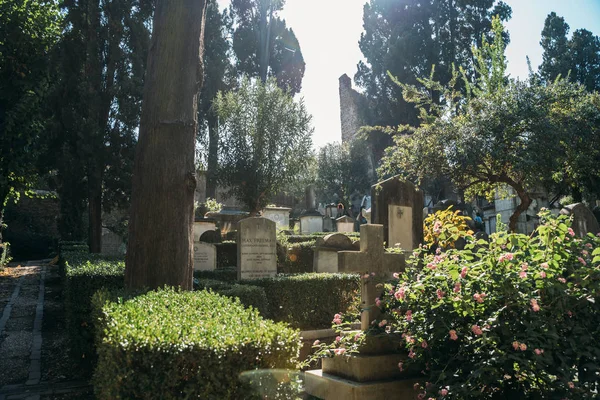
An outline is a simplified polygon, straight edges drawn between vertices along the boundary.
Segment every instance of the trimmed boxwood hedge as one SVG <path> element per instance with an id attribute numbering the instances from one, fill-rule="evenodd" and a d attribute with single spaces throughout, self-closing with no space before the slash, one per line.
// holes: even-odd
<path id="1" fill-rule="evenodd" d="M 229 266 L 224 268 L 218 268 L 212 271 L 194 271 L 194 278 L 199 279 L 210 280 L 214 280 L 226 282 L 235 282 L 237 279 L 237 267 L 233 266 Z"/>
<path id="2" fill-rule="evenodd" d="M 281 266 L 281 272 L 288 274 L 297 273 L 310 273 L 314 272 L 313 263 L 314 258 L 315 240 L 307 241 L 288 245 L 285 260 Z"/>
<path id="3" fill-rule="evenodd" d="M 94 297 L 94 308 L 101 317 L 99 323 L 102 329 L 97 330 L 98 365 L 94 378 L 95 393 L 98 399 L 173 399 L 188 398 L 211 399 L 252 399 L 261 397 L 251 394 L 251 389 L 238 378 L 241 372 L 256 369 L 293 369 L 297 367 L 300 344 L 298 331 L 262 318 L 256 310 L 244 308 L 239 301 L 205 291 L 181 292 L 169 289 L 155 291 L 127 300 L 111 301 L 112 295 L 105 291 L 98 292 Z"/>
<path id="4" fill-rule="evenodd" d="M 305 330 L 330 328 L 334 313 L 354 311 L 360 296 L 360 277 L 356 274 L 309 273 L 311 274 L 287 275 L 279 275 L 273 278 L 244 281 L 248 284 L 263 287 L 266 294 L 269 306 L 268 317 L 276 321 L 288 322 L 292 327 Z"/>
<path id="5" fill-rule="evenodd" d="M 71 342 L 71 348 L 75 359 L 82 360 L 84 366 L 90 366 L 95 357 L 93 342 L 94 334 L 94 320 L 91 316 L 91 299 L 95 292 L 102 288 L 117 289 L 124 288 L 124 273 L 125 265 L 123 260 L 78 251 L 76 252 L 62 252 L 62 269 L 64 288 L 63 296 L 67 321 L 67 328 Z"/>
<path id="6" fill-rule="evenodd" d="M 194 282 L 194 290 L 211 290 L 221 295 L 232 298 L 238 298 L 243 305 L 247 307 L 252 307 L 258 310 L 263 316 L 268 314 L 268 301 L 264 289 L 261 287 L 250 285 L 231 284 L 231 283 L 215 280 L 205 279 L 201 279 Z"/>

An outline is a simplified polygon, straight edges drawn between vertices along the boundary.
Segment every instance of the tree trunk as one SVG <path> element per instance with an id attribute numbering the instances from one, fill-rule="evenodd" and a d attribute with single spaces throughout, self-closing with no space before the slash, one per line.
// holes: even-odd
<path id="1" fill-rule="evenodd" d="M 218 120 L 212 111 L 210 112 L 207 120 L 209 131 L 209 148 L 207 160 L 207 174 L 206 197 L 214 199 L 216 198 L 218 158 L 218 143 L 219 139 L 218 132 Z"/>
<path id="2" fill-rule="evenodd" d="M 532 199 L 522 186 L 518 184 L 510 184 L 515 189 L 520 200 L 520 203 L 515 210 L 509 219 L 509 228 L 511 232 L 516 232 L 518 219 L 521 214 L 526 211 L 532 202 Z"/>
<path id="3" fill-rule="evenodd" d="M 177 286 L 191 291 L 193 275 L 193 233 L 195 176 L 194 155 L 197 126 L 197 98 L 202 82 L 203 73 L 201 60 L 204 30 L 205 0 L 183 0 L 175 2 L 167 0 L 157 0 L 155 10 L 152 41 L 149 54 L 144 89 L 142 113 L 133 174 L 131 214 L 126 262 L 125 281 L 128 288 L 156 288 L 164 285 Z"/>
<path id="4" fill-rule="evenodd" d="M 89 249 L 91 253 L 101 253 L 102 225 L 102 167 L 96 164 L 93 160 L 88 168 L 88 203 L 89 237 Z"/>
<path id="5" fill-rule="evenodd" d="M 9 192 L 3 190 L 0 194 L 0 244 L 3 243 L 4 218 L 4 214 L 5 206 Z M 0 253 L 1 255 L 2 251 L 0 248 Z"/>

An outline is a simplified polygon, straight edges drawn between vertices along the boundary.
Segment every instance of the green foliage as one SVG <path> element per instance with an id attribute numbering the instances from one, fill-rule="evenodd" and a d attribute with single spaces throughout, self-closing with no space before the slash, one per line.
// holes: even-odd
<path id="1" fill-rule="evenodd" d="M 0 243 L 0 271 L 5 267 L 8 265 L 8 264 L 12 259 L 10 255 L 10 243 L 8 242 L 4 242 Z"/>
<path id="2" fill-rule="evenodd" d="M 315 240 L 303 242 L 294 243 L 287 246 L 287 253 L 281 269 L 283 273 L 310 273 L 314 271 L 313 265 L 314 257 Z"/>
<path id="3" fill-rule="evenodd" d="M 122 289 L 124 285 L 124 277 L 125 263 L 121 260 L 107 258 L 100 255 L 79 251 L 64 251 L 64 244 L 61 249 L 64 289 L 64 303 L 67 322 L 67 328 L 71 343 L 73 358 L 81 362 L 83 366 L 88 367 L 93 363 L 95 358 L 94 339 L 94 332 L 96 328 L 96 322 L 92 317 L 91 299 L 95 292 L 101 289 Z"/>
<path id="4" fill-rule="evenodd" d="M 194 271 L 194 278 L 201 280 L 213 280 L 231 283 L 237 281 L 237 267 L 233 266 L 218 268 L 213 271 Z"/>
<path id="5" fill-rule="evenodd" d="M 490 243 L 484 241 L 472 242 L 462 251 L 452 250 L 439 254 L 428 254 L 427 249 L 417 250 L 408 265 L 406 272 L 382 288 L 382 315 L 370 333 L 385 332 L 400 334 L 410 356 L 400 368 L 413 368 L 423 373 L 423 380 L 432 383 L 420 389 L 426 397 L 437 397 L 440 390 L 448 390 L 448 399 L 477 398 L 525 398 L 566 398 L 591 399 L 597 397 L 600 348 L 597 338 L 600 333 L 600 238 L 590 234 L 584 238 L 576 237 L 566 216 L 555 217 L 547 210 L 540 214 L 542 223 L 533 236 L 502 232 L 492 235 Z"/>
<path id="6" fill-rule="evenodd" d="M 180 292 L 166 288 L 127 300 L 120 299 L 111 301 L 111 295 L 106 292 L 99 292 L 94 298 L 94 307 L 101 312 L 102 317 L 100 321 L 102 328 L 98 330 L 97 343 L 99 359 L 94 379 L 95 394 L 100 399 L 131 398 L 160 399 L 200 398 L 207 399 L 238 399 L 255 398 L 247 384 L 242 383 L 239 376 L 241 372 L 257 369 L 292 369 L 296 366 L 300 343 L 297 331 L 263 319 L 256 310 L 244 308 L 241 303 L 206 291 L 192 292 Z"/>
<path id="7" fill-rule="evenodd" d="M 311 146 L 311 136 L 310 117 L 302 101 L 297 102 L 278 87 L 273 79 L 263 83 L 244 79 L 238 90 L 217 96 L 214 105 L 221 123 L 220 127 L 222 140 L 219 179 L 223 185 L 230 188 L 229 195 L 234 196 L 246 205 L 252 213 L 258 212 L 268 204 L 271 197 L 306 167 L 305 153 Z"/>
<path id="8" fill-rule="evenodd" d="M 223 204 L 218 202 L 216 199 L 208 198 L 207 198 L 205 202 L 206 207 L 209 213 L 210 212 L 220 212 L 223 206 Z"/>
<path id="9" fill-rule="evenodd" d="M 492 17 L 498 15 L 503 22 L 511 18 L 511 9 L 506 3 L 487 0 L 448 1 L 444 0 L 406 1 L 372 0 L 365 4 L 363 18 L 364 29 L 359 44 L 365 60 L 359 62 L 358 71 L 355 76 L 356 83 L 363 89 L 369 105 L 362 108 L 372 112 L 363 116 L 369 125 L 394 126 L 401 124 L 418 125 L 418 111 L 403 99 L 403 91 L 388 78 L 388 71 L 402 82 L 418 86 L 418 78 L 427 78 L 433 66 L 436 66 L 437 78 L 445 87 L 452 78 L 453 64 L 463 67 L 468 76 L 473 76 L 475 72 L 470 50 L 471 45 L 475 43 L 480 48 L 483 37 L 491 38 Z M 508 43 L 508 34 L 503 39 Z"/>
<path id="10" fill-rule="evenodd" d="M 220 295 L 234 299 L 237 298 L 246 307 L 251 307 L 259 311 L 264 316 L 268 315 L 268 303 L 265 290 L 261 287 L 250 285 L 231 284 L 217 280 L 195 280 L 194 285 L 194 290 L 210 290 Z"/>
<path id="11" fill-rule="evenodd" d="M 269 307 L 269 318 L 278 321 L 289 323 L 292 327 L 305 330 L 312 329 L 323 329 L 331 327 L 331 314 L 337 312 L 345 312 L 353 306 L 355 299 L 359 296 L 360 282 L 359 276 L 350 274 L 309 273 L 296 275 L 279 275 L 273 278 L 247 281 L 243 282 L 248 284 L 263 287 L 267 296 Z"/>
<path id="12" fill-rule="evenodd" d="M 349 144 L 330 143 L 320 148 L 318 156 L 318 168 L 316 182 L 317 195 L 319 202 L 330 203 L 337 203 L 342 202 L 347 206 L 350 202 L 350 196 L 357 192 L 362 194 L 369 193 L 372 182 L 369 171 L 369 156 L 367 146 L 365 142 L 361 140 L 356 140 Z"/>
<path id="13" fill-rule="evenodd" d="M 539 75 L 545 82 L 550 83 L 560 77 L 583 84 L 588 91 L 600 90 L 600 38 L 584 28 L 574 31 L 570 39 L 566 38 L 570 28 L 563 18 L 558 16 L 555 12 L 551 12 L 546 18 L 540 43 L 543 49 L 543 61 L 539 68 Z"/>
<path id="14" fill-rule="evenodd" d="M 466 222 L 472 218 L 463 216 L 459 210 L 453 211 L 451 207 L 445 210 L 438 211 L 432 214 L 428 215 L 424 221 L 424 244 L 431 248 L 437 248 L 446 249 L 455 248 L 455 243 L 460 239 L 464 239 L 473 235 Z"/>
<path id="15" fill-rule="evenodd" d="M 19 191 L 28 190 L 35 181 L 40 169 L 37 164 L 42 148 L 41 136 L 47 124 L 47 118 L 44 114 L 44 108 L 52 80 L 50 56 L 60 36 L 61 28 L 61 15 L 56 1 L 0 0 L 0 130 L 2 137 L 0 144 L 0 212 L 5 207 L 9 195 L 18 197 Z M 0 213 L 0 226 L 2 222 Z"/>
<path id="16" fill-rule="evenodd" d="M 224 242 L 224 243 L 215 244 L 217 253 L 217 268 L 220 269 L 238 265 L 237 264 L 237 242 Z"/>

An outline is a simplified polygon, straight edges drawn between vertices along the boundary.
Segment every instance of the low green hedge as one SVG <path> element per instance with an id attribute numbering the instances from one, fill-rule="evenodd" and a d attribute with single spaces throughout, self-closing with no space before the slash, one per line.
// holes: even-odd
<path id="1" fill-rule="evenodd" d="M 237 265 L 237 244 L 234 242 L 224 242 L 224 243 L 215 244 L 216 248 L 217 268 L 222 268 Z"/>
<path id="2" fill-rule="evenodd" d="M 99 322 L 102 328 L 97 331 L 98 366 L 94 378 L 95 393 L 98 399 L 174 399 L 187 398 L 210 399 L 253 399 L 261 397 L 251 394 L 251 388 L 239 378 L 241 372 L 256 369 L 294 369 L 297 365 L 300 344 L 298 331 L 288 328 L 284 325 L 264 320 L 255 309 L 244 308 L 240 302 L 207 291 L 179 292 L 172 289 L 165 289 L 148 293 L 129 300 L 114 301 L 108 292 L 102 291 L 94 295 L 94 307 L 102 317 Z"/>
<path id="3" fill-rule="evenodd" d="M 288 245 L 287 249 L 287 253 L 284 261 L 281 265 L 280 271 L 287 274 L 298 273 L 311 273 L 314 271 L 313 264 L 315 243 L 315 239 L 310 241 L 307 241 Z"/>
<path id="4" fill-rule="evenodd" d="M 198 279 L 209 280 L 213 280 L 227 282 L 235 282 L 237 279 L 237 267 L 233 266 L 228 266 L 230 267 L 221 268 L 211 271 L 194 271 L 194 278 Z"/>
<path id="5" fill-rule="evenodd" d="M 360 295 L 360 277 L 356 274 L 309 273 L 311 274 L 287 275 L 279 275 L 273 278 L 245 281 L 244 283 L 264 288 L 269 306 L 268 317 L 276 321 L 289 323 L 292 327 L 305 330 L 330 328 L 334 314 L 354 309 Z"/>
<path id="6" fill-rule="evenodd" d="M 261 287 L 250 285 L 231 284 L 231 283 L 215 280 L 203 279 L 194 282 L 194 290 L 211 290 L 221 295 L 232 298 L 238 298 L 243 305 L 247 307 L 252 307 L 258 310 L 263 315 L 268 315 L 268 301 L 264 289 Z"/>
<path id="7" fill-rule="evenodd" d="M 81 252 L 66 252 L 62 254 L 63 263 L 62 268 L 64 287 L 64 292 L 63 296 L 67 321 L 67 328 L 71 342 L 71 348 L 75 359 L 82 360 L 84 365 L 90 366 L 95 357 L 93 342 L 94 332 L 94 320 L 91 316 L 91 299 L 95 292 L 102 288 L 117 289 L 124 287 L 124 273 L 125 265 L 123 260 L 105 257 L 100 255 Z"/>

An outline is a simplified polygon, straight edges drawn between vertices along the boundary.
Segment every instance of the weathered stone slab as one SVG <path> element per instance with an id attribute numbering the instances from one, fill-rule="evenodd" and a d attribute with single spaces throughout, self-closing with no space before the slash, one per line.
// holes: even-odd
<path id="1" fill-rule="evenodd" d="M 600 231 L 600 225 L 593 213 L 584 203 L 576 203 L 567 206 L 562 209 L 560 213 L 566 215 L 572 216 L 573 220 L 572 224 L 572 228 L 577 236 L 582 237 L 586 236 L 588 232 L 597 235 Z"/>
<path id="2" fill-rule="evenodd" d="M 354 230 L 355 220 L 352 218 L 348 216 L 343 216 L 336 219 L 337 231 L 337 232 L 342 233 L 350 233 L 354 232 Z"/>
<path id="3" fill-rule="evenodd" d="M 372 382 L 376 381 L 401 378 L 404 375 L 398 367 L 398 363 L 406 360 L 407 355 L 402 353 L 390 353 L 392 354 L 370 355 L 365 355 L 361 354 L 349 356 L 338 356 L 322 359 L 322 368 L 323 372 L 329 374 L 348 379 L 357 382 Z"/>
<path id="4" fill-rule="evenodd" d="M 212 244 L 201 242 L 195 242 L 193 247 L 194 251 L 194 270 L 199 271 L 211 271 L 216 269 L 216 247 Z"/>
<path id="5" fill-rule="evenodd" d="M 255 279 L 271 277 L 275 276 L 277 272 L 276 238 L 276 223 L 268 219 L 260 217 L 252 217 L 240 221 L 238 233 L 238 279 Z"/>
<path id="6" fill-rule="evenodd" d="M 207 218 L 203 218 L 201 219 L 196 219 L 193 226 L 194 234 L 194 242 L 199 242 L 202 234 L 207 231 L 214 231 L 216 228 L 216 220 Z"/>
<path id="7" fill-rule="evenodd" d="M 313 268 L 315 272 L 324 273 L 338 273 L 338 249 L 326 248 L 315 248 L 314 252 L 313 261 Z"/>
<path id="8" fill-rule="evenodd" d="M 281 207 L 267 207 L 262 211 L 262 216 L 273 221 L 277 224 L 277 228 L 285 230 L 289 229 L 290 220 L 289 216 L 290 214 L 291 208 Z"/>
<path id="9" fill-rule="evenodd" d="M 410 182 L 401 180 L 398 175 L 372 186 L 371 191 L 371 221 L 375 224 L 382 224 L 384 228 L 384 240 L 388 247 L 394 247 L 395 243 L 400 243 L 400 247 L 405 250 L 411 251 L 423 241 L 423 221 L 421 216 L 424 203 L 423 192 Z"/>

